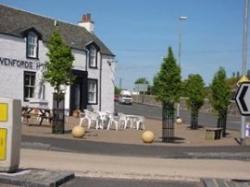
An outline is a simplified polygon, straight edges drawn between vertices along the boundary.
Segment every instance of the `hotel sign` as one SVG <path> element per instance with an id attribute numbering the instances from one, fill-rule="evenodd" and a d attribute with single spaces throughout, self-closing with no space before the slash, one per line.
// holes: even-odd
<path id="1" fill-rule="evenodd" d="M 41 66 L 45 65 L 44 64 L 39 62 L 28 61 L 15 59 L 0 57 L 0 64 L 1 66 L 12 67 L 20 68 L 24 69 L 35 70 L 39 70 Z"/>

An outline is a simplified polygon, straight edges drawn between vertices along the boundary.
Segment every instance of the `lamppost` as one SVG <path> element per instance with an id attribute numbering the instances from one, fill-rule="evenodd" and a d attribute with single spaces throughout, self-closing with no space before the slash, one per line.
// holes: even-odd
<path id="1" fill-rule="evenodd" d="M 179 29 L 178 44 L 178 63 L 181 70 L 181 60 L 182 44 L 182 37 L 181 22 L 182 22 L 188 19 L 188 17 L 186 16 L 180 16 L 179 19 Z M 177 119 L 177 121 L 178 119 L 177 124 L 178 122 L 179 121 L 181 124 L 181 121 L 179 120 L 180 118 L 180 103 L 177 103 L 177 114 L 176 112 Z"/>

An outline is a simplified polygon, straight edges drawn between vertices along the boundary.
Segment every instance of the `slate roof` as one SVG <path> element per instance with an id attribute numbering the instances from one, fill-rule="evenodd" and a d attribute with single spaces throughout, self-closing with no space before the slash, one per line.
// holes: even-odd
<path id="1" fill-rule="evenodd" d="M 56 20 L 49 18 L 45 17 L 28 12 L 8 7 L 4 5 L 0 4 L 0 34 L 7 34 L 19 37 L 23 37 L 22 33 L 28 29 L 33 28 L 40 33 L 44 42 L 47 42 L 49 37 L 55 29 L 54 22 Z M 115 56 L 106 46 L 95 34 L 88 32 L 85 28 L 75 25 L 63 22 L 57 20 L 57 24 L 56 28 L 58 29 L 64 40 L 70 47 L 81 50 L 86 49 L 86 45 L 94 41 L 99 47 L 101 53 L 106 55 Z"/>

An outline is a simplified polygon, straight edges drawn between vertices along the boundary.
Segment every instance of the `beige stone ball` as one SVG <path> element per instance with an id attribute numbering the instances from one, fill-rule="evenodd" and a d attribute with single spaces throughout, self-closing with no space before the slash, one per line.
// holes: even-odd
<path id="1" fill-rule="evenodd" d="M 176 120 L 176 124 L 179 125 L 183 124 L 182 123 L 182 119 L 181 118 L 177 118 Z"/>
<path id="2" fill-rule="evenodd" d="M 72 133 L 73 137 L 78 138 L 82 138 L 84 136 L 85 132 L 85 128 L 81 126 L 75 126 L 74 128 L 73 126 Z"/>
<path id="3" fill-rule="evenodd" d="M 153 142 L 155 137 L 153 132 L 151 131 L 145 131 L 142 135 L 142 139 L 144 143 L 152 143 Z"/>

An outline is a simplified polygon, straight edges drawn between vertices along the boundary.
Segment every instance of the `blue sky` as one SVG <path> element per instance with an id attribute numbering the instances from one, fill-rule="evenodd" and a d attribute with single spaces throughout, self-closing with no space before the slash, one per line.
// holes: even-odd
<path id="1" fill-rule="evenodd" d="M 244 0 L 71 0 L 62 0 L 58 1 L 54 0 L 0 0 L 0 3 L 34 12 L 42 15 L 73 23 L 77 23 L 83 13 L 90 12 L 95 23 L 95 32 L 116 55 L 117 65 L 116 74 L 117 86 L 121 78 L 122 87 L 130 89 L 134 88 L 134 81 L 140 77 L 146 77 L 151 83 L 153 77 L 159 70 L 162 61 L 162 57 L 166 56 L 167 49 L 170 45 L 173 48 L 176 59 L 178 52 L 178 31 L 182 30 L 182 55 L 181 59 L 183 80 L 191 73 L 197 73 L 201 74 L 206 83 L 209 84 L 218 68 L 222 66 L 226 69 L 228 76 L 232 76 L 232 72 L 241 71 L 242 57 L 243 4 Z M 178 16 L 188 16 L 187 20 L 183 22 L 178 21 Z"/>

